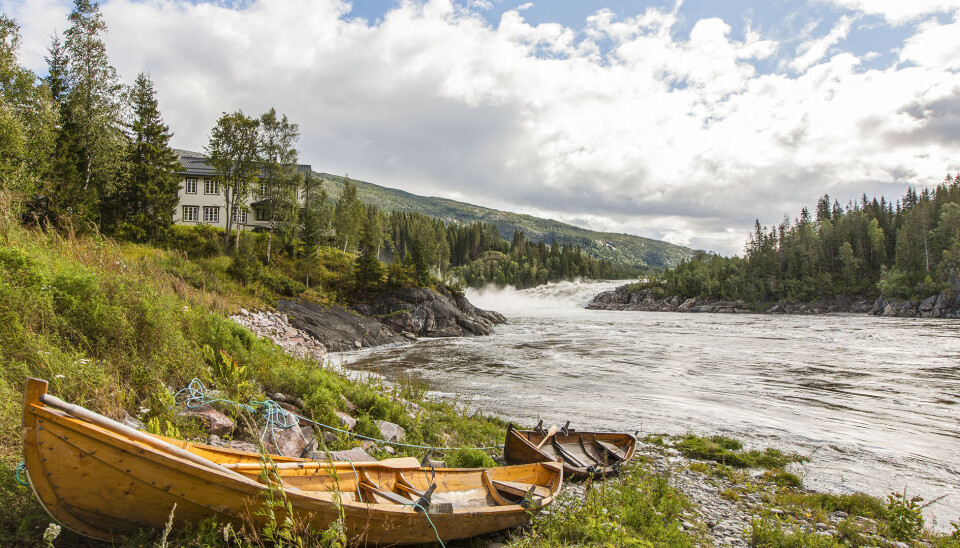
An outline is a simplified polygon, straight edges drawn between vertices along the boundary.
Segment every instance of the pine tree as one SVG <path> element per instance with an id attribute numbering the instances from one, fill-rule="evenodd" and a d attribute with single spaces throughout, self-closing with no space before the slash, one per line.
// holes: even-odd
<path id="1" fill-rule="evenodd" d="M 123 118 L 121 100 L 122 88 L 115 69 L 109 63 L 102 35 L 107 29 L 98 5 L 87 0 L 75 0 L 75 7 L 69 18 L 71 26 L 65 33 L 64 45 L 68 70 L 68 90 L 65 96 L 66 108 L 61 108 L 61 131 L 64 135 L 64 160 L 74 168 L 61 173 L 61 207 L 73 208 L 80 217 L 99 221 L 102 208 L 108 206 L 105 198 L 113 192 L 121 167 L 126 144 L 121 124 Z"/>
<path id="2" fill-rule="evenodd" d="M 130 93 L 132 116 L 128 126 L 131 137 L 126 153 L 127 175 L 114 199 L 118 225 L 123 224 L 121 231 L 137 241 L 154 240 L 171 225 L 174 212 L 177 205 L 180 179 L 178 172 L 180 168 L 179 160 L 169 145 L 172 135 L 160 114 L 153 83 L 146 74 L 140 72 Z"/>
<path id="3" fill-rule="evenodd" d="M 362 228 L 358 249 L 358 257 L 354 267 L 354 276 L 358 284 L 365 289 L 374 289 L 379 285 L 384 272 L 384 268 L 377 255 L 377 251 L 379 244 L 374 228 L 368 224 Z"/>

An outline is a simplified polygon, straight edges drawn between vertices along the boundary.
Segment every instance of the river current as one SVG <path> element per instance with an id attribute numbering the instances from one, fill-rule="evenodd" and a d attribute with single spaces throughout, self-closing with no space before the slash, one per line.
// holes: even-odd
<path id="1" fill-rule="evenodd" d="M 778 447 L 811 457 L 799 470 L 806 486 L 835 493 L 865 492 L 878 496 L 903 490 L 933 502 L 924 510 L 929 524 L 943 531 L 960 516 L 960 323 L 955 320 L 882 318 L 859 315 L 818 316 L 694 314 L 584 310 L 591 296 L 619 284 L 608 283 L 559 283 L 529 290 L 470 292 L 467 297 L 477 306 L 502 312 L 509 320 L 490 337 L 422 340 L 414 344 L 378 348 L 341 356 L 346 368 L 378 372 L 389 380 L 404 372 L 423 376 L 433 393 L 453 397 L 472 408 L 526 425 L 566 423 L 581 430 L 600 429 L 646 433 L 724 434 L 739 438 L 750 447 Z"/>

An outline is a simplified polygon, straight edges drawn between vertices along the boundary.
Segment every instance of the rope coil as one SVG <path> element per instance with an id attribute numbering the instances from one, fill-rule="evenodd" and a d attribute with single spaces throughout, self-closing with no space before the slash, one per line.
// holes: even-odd
<path id="1" fill-rule="evenodd" d="M 26 465 L 24 461 L 20 461 L 16 467 L 14 473 L 16 482 L 22 486 L 26 487 L 30 487 L 30 482 L 26 480 L 22 477 L 26 472 Z"/>
<path id="2" fill-rule="evenodd" d="M 318 422 L 280 407 L 278 403 L 270 399 L 259 401 L 251 401 L 249 405 L 222 398 L 208 398 L 206 388 L 201 380 L 194 378 L 190 382 L 187 388 L 182 389 L 175 395 L 175 399 L 179 399 L 182 394 L 186 393 L 187 397 L 184 401 L 187 408 L 192 409 L 205 405 L 219 402 L 229 404 L 248 411 L 253 414 L 263 414 L 266 421 L 265 426 L 260 438 L 262 442 L 268 430 L 276 441 L 276 428 L 287 429 L 298 425 L 300 421 L 307 422 L 320 427 L 356 438 L 401 447 L 417 449 L 443 451 L 461 449 L 456 447 L 439 447 L 400 443 L 362 435 Z M 500 449 L 500 445 L 469 448 L 483 451 Z"/>

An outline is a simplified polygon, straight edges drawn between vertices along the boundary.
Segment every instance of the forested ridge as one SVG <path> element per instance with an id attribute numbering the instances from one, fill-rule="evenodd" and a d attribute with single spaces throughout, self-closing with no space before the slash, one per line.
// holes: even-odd
<path id="1" fill-rule="evenodd" d="M 840 294 L 877 295 L 899 298 L 922 298 L 960 288 L 960 178 L 960 173 L 949 176 L 932 188 L 909 189 L 901 199 L 891 202 L 884 197 L 870 199 L 866 196 L 843 207 L 825 194 L 816 204 L 813 214 L 805 207 L 793 221 L 786 217 L 778 226 L 766 227 L 757 222 L 747 241 L 743 255 L 729 258 L 702 251 L 675 267 L 649 277 L 636 287 L 653 290 L 658 296 L 711 297 L 755 303 L 776 301 L 805 302 Z"/>

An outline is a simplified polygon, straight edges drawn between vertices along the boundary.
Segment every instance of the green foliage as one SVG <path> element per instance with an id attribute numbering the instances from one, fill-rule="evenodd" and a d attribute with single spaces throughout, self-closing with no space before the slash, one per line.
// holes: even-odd
<path id="1" fill-rule="evenodd" d="M 920 193 L 910 188 L 896 208 L 883 198 L 870 200 L 864 195 L 859 203 L 851 202 L 845 209 L 825 195 L 818 203 L 815 220 L 803 209 L 799 218 L 768 228 L 756 223 L 745 248 L 743 257 L 726 258 L 702 252 L 661 273 L 653 273 L 636 289 L 651 289 L 657 297 L 709 297 L 740 301 L 746 306 L 777 301 L 807 302 L 840 294 L 876 295 L 877 290 L 887 297 L 917 299 L 954 289 L 960 276 L 960 197 L 960 180 L 948 175 L 943 183 Z"/>
<path id="2" fill-rule="evenodd" d="M 886 505 L 881 499 L 862 493 L 847 494 L 839 495 L 824 493 L 781 492 L 778 496 L 777 503 L 785 507 L 796 508 L 803 508 L 827 513 L 841 511 L 845 512 L 851 516 L 859 516 L 878 520 L 885 519 L 887 515 Z"/>
<path id="3" fill-rule="evenodd" d="M 767 448 L 762 451 L 753 450 L 747 451 L 742 451 L 742 443 L 737 440 L 721 436 L 715 436 L 704 438 L 689 434 L 682 437 L 676 447 L 685 457 L 703 460 L 712 460 L 727 465 L 739 468 L 756 468 L 781 469 L 791 462 L 803 462 L 806 458 L 793 454 L 786 454 L 776 449 Z"/>
<path id="4" fill-rule="evenodd" d="M 922 515 L 922 507 L 919 503 L 923 501 L 922 497 L 917 496 L 907 499 L 905 489 L 903 493 L 892 492 L 887 498 L 887 520 L 890 536 L 899 541 L 910 542 L 919 539 L 924 527 L 924 519 Z"/>
<path id="5" fill-rule="evenodd" d="M 183 438 L 180 432 L 169 420 L 163 420 L 158 417 L 154 417 L 148 421 L 147 427 L 147 431 L 153 434 L 165 436 L 169 438 L 179 439 Z"/>
<path id="6" fill-rule="evenodd" d="M 548 513 L 542 513 L 534 516 L 530 533 L 510 544 L 520 548 L 545 546 L 624 547 L 648 547 L 691 548 L 696 545 L 693 538 L 685 534 L 681 528 L 682 514 L 687 503 L 682 494 L 670 486 L 667 477 L 649 474 L 638 465 L 631 465 L 618 477 L 599 484 L 588 484 L 583 503 L 570 499 L 568 495 L 562 495 Z"/>
<path id="7" fill-rule="evenodd" d="M 261 142 L 261 127 L 258 119 L 252 118 L 239 111 L 228 114 L 224 112 L 212 130 L 210 140 L 205 149 L 209 157 L 208 161 L 219 177 L 226 208 L 226 229 L 224 233 L 224 246 L 229 247 L 234 212 L 245 205 L 254 184 L 261 172 L 261 159 L 259 155 L 259 149 Z"/>
<path id="8" fill-rule="evenodd" d="M 481 450 L 468 448 L 459 448 L 445 454 L 445 461 L 448 467 L 455 468 L 476 468 L 495 467 L 496 463 L 488 454 Z"/>
<path id="9" fill-rule="evenodd" d="M 29 196 L 39 188 L 41 183 L 40 177 L 47 169 L 55 135 L 56 109 L 48 88 L 39 83 L 35 74 L 19 65 L 20 33 L 17 23 L 5 14 L 0 14 L 0 190 L 11 191 L 20 196 Z"/>
<path id="10" fill-rule="evenodd" d="M 782 523 L 776 520 L 766 520 L 756 519 L 751 523 L 750 540 L 750 546 L 757 548 L 834 548 L 840 546 L 839 542 L 831 535 L 821 535 L 811 532 L 806 532 L 799 528 L 786 532 L 782 530 Z"/>

